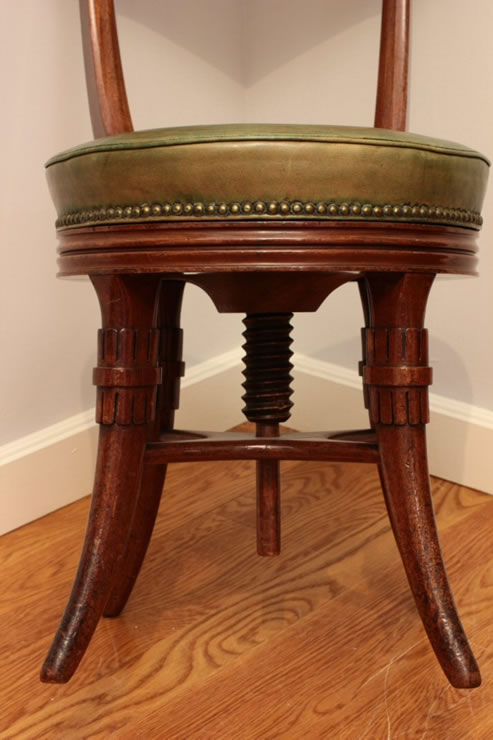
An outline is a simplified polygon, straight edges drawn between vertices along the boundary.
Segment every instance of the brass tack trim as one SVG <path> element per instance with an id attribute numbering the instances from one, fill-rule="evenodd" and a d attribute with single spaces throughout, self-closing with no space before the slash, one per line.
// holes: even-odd
<path id="1" fill-rule="evenodd" d="M 162 203 L 101 206 L 69 213 L 58 218 L 55 226 L 59 229 L 95 223 L 112 223 L 124 221 L 136 221 L 174 219 L 185 220 L 189 219 L 226 218 L 252 219 L 279 217 L 286 217 L 319 220 L 346 220 L 363 221 L 367 220 L 390 221 L 436 221 L 454 224 L 467 224 L 477 228 L 482 226 L 483 220 L 478 211 L 423 204 L 378 204 L 354 202 L 333 202 L 271 201 L 254 200 L 239 202 L 168 202 Z"/>

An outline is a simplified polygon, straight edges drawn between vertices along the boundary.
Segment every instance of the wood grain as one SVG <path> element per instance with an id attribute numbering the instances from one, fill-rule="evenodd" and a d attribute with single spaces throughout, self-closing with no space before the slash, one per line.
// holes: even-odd
<path id="1" fill-rule="evenodd" d="M 450 578 L 485 679 L 483 687 L 472 692 L 451 689 L 435 661 L 415 610 L 389 526 L 375 466 L 371 465 L 304 463 L 283 463 L 283 553 L 273 560 L 255 556 L 255 465 L 249 462 L 171 466 L 162 507 L 141 577 L 122 617 L 100 623 L 80 671 L 67 686 L 42 685 L 38 681 L 39 662 L 47 648 L 77 561 L 88 504 L 85 499 L 3 537 L 0 543 L 3 583 L 0 601 L 1 701 L 0 738 L 157 738 L 176 739 L 325 738 L 344 739 L 424 736 L 428 740 L 486 740 L 493 734 L 490 627 L 493 604 L 493 561 L 489 534 L 493 525 L 493 499 L 442 481 L 434 481 L 435 506 Z"/>
<path id="2" fill-rule="evenodd" d="M 126 92 L 121 61 L 113 0 L 79 0 L 86 82 L 92 126 L 95 138 L 131 132 L 133 128 Z"/>
<path id="3" fill-rule="evenodd" d="M 156 272 L 161 274 L 258 272 L 297 271 L 336 273 L 351 271 L 398 271 L 476 274 L 477 231 L 473 229 L 435 225 L 373 222 L 369 224 L 348 222 L 238 222 L 227 223 L 179 223 L 91 226 L 57 231 L 59 275 Z"/>
<path id="4" fill-rule="evenodd" d="M 407 113 L 409 48 L 410 0 L 383 0 L 382 11 L 379 64 L 375 121 L 375 127 L 392 129 L 406 131 Z"/>

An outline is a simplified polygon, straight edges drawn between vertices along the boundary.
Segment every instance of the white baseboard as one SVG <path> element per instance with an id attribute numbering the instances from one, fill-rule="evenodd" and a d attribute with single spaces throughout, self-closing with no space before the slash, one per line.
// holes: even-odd
<path id="1" fill-rule="evenodd" d="M 430 392 L 431 421 L 427 430 L 430 474 L 488 493 L 493 494 L 493 462 L 491 456 L 493 449 L 493 412 L 489 410 L 435 394 Z M 314 415 L 316 414 L 321 428 L 355 428 L 368 426 L 367 415 L 361 404 L 361 381 L 357 372 L 303 355 L 294 355 L 294 362 L 297 369 L 295 376 L 296 410 L 293 414 L 293 426 L 303 430 L 314 426 Z M 328 421 L 320 424 L 321 417 Z"/>
<path id="2" fill-rule="evenodd" d="M 92 488 L 97 446 L 97 426 L 94 421 L 94 408 L 81 413 L 0 447 L 0 535 L 41 517 L 90 493 Z M 227 429 L 241 421 L 240 404 L 228 404 L 226 399 L 234 399 L 240 383 L 241 372 L 239 351 L 235 350 L 212 358 L 190 368 L 182 382 L 181 407 L 177 421 L 179 426 L 192 428 L 200 427 L 213 430 Z"/>
<path id="3" fill-rule="evenodd" d="M 95 411 L 89 410 L 3 446 L 0 450 L 0 535 L 40 517 L 85 495 L 91 491 L 97 444 L 97 428 L 93 420 Z M 432 422 L 429 426 L 430 473 L 493 494 L 493 465 L 488 454 L 493 448 L 493 412 L 431 393 Z M 356 372 L 300 354 L 294 354 L 295 406 L 290 424 L 299 430 L 367 427 L 367 415 L 362 406 L 361 382 Z M 191 367 L 182 383 L 182 399 L 176 424 L 182 428 L 226 429 L 241 421 L 241 351 L 236 349 Z"/>

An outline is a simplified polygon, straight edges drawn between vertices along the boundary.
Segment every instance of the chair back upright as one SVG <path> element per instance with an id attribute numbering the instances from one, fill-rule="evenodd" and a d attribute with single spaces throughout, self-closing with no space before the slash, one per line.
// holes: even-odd
<path id="1" fill-rule="evenodd" d="M 402 131 L 406 130 L 407 116 L 408 81 L 409 48 L 410 0 L 383 0 L 380 42 L 380 51 L 375 118 L 374 127 L 398 130 Z"/>
<path id="2" fill-rule="evenodd" d="M 120 134 L 133 131 L 133 127 L 128 103 L 121 61 L 114 5 L 113 0 L 79 0 L 86 81 L 93 133 L 95 138 Z"/>

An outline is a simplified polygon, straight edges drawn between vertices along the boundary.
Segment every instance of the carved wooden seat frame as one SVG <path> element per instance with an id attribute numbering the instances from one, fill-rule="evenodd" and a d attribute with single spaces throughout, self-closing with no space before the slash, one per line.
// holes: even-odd
<path id="1" fill-rule="evenodd" d="M 441 225 L 270 220 L 257 221 L 189 222 L 83 226 L 58 231 L 60 275 L 89 274 L 103 311 L 98 341 L 98 365 L 94 372 L 100 437 L 91 512 L 80 564 L 67 608 L 41 673 L 43 681 L 66 682 L 76 670 L 101 616 L 117 616 L 124 608 L 141 566 L 153 530 L 168 462 L 244 459 L 257 460 L 257 509 L 258 553 L 273 556 L 280 551 L 279 460 L 363 461 L 377 463 L 392 527 L 424 627 L 445 674 L 455 687 L 475 687 L 481 682 L 479 671 L 458 616 L 442 559 L 434 517 L 427 466 L 425 428 L 428 419 L 428 387 L 431 382 L 424 317 L 428 293 L 436 273 L 476 273 L 476 230 Z M 358 281 L 365 319 L 361 370 L 371 429 L 341 433 L 279 434 L 279 424 L 290 416 L 290 319 L 294 311 L 315 311 L 331 291 L 349 281 Z M 180 309 L 185 282 L 196 283 L 208 293 L 220 312 L 245 312 L 245 416 L 256 425 L 256 434 L 181 432 L 173 429 L 183 371 Z M 132 131 L 120 60 L 112 0 L 80 0 L 91 115 L 95 137 Z M 375 127 L 404 130 L 406 122 L 409 10 L 407 0 L 384 0 Z"/>

